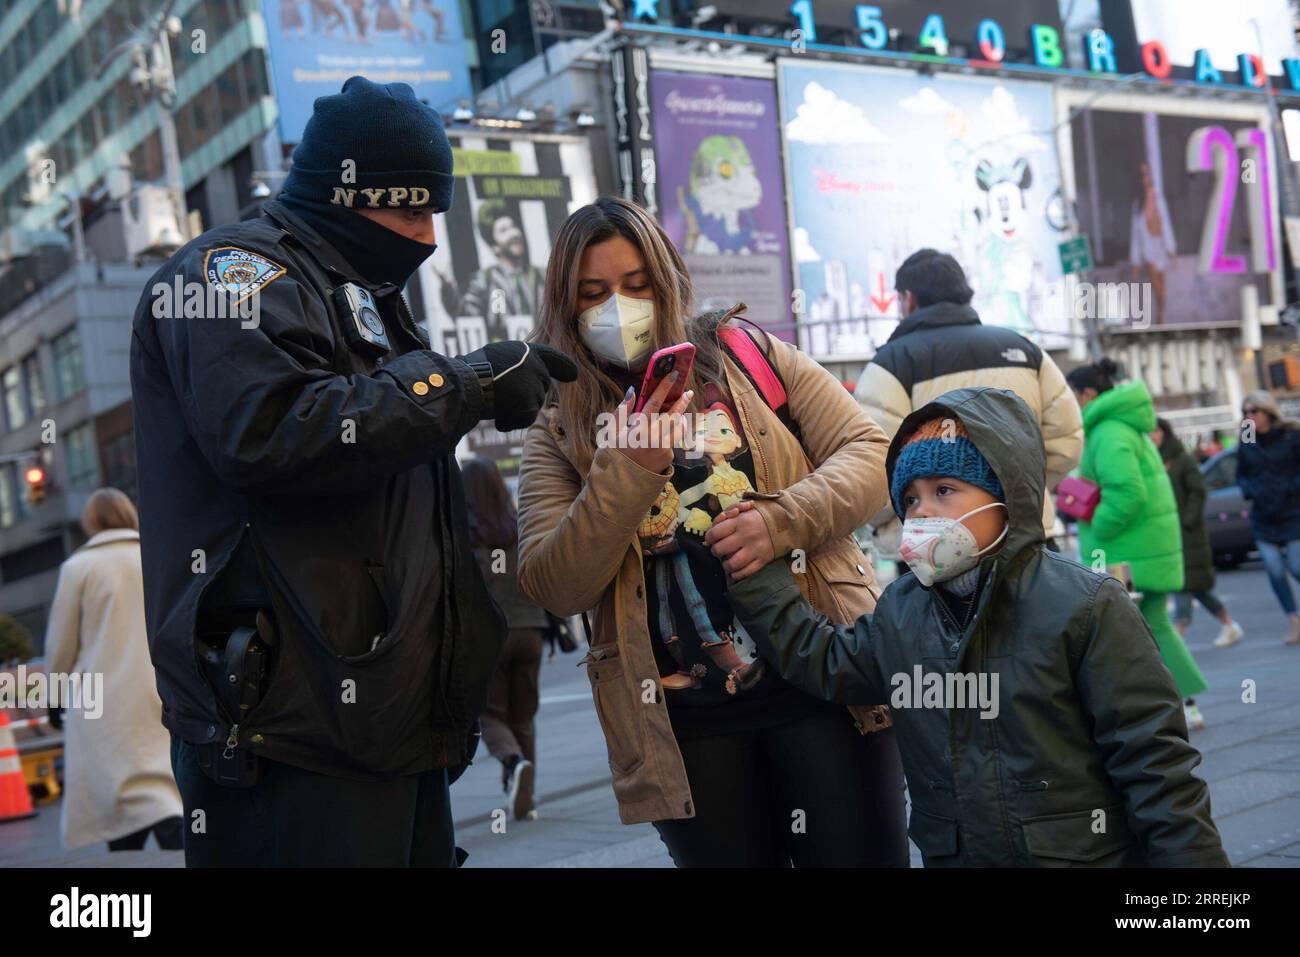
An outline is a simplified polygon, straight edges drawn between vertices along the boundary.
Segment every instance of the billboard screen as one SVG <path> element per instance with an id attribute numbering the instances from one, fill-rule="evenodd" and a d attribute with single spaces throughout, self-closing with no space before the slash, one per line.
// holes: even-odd
<path id="1" fill-rule="evenodd" d="M 807 322 L 804 347 L 815 356 L 870 356 L 891 334 L 900 318 L 893 282 L 898 265 L 911 253 L 926 246 L 953 254 L 962 265 L 976 294 L 973 303 L 984 322 L 1016 329 L 1049 349 L 1067 345 L 1070 327 L 1057 247 L 1067 227 L 1055 143 L 1052 92 L 1047 85 L 803 62 L 786 59 L 779 66 L 794 256 Z"/>
<path id="2" fill-rule="evenodd" d="M 419 291 L 415 308 L 428 325 L 434 348 L 448 355 L 466 355 L 490 341 L 525 338 L 532 332 L 553 239 L 571 212 L 597 198 L 590 146 L 583 138 L 559 136 L 479 136 L 451 134 L 457 183 L 452 210 L 435 217 L 436 250 L 417 272 Z M 495 459 L 506 475 L 516 472 L 525 430 L 504 434 L 486 421 L 467 436 L 470 453 Z"/>
<path id="3" fill-rule="evenodd" d="M 1219 0 L 1131 0 L 1131 9 L 1138 44 L 1157 39 L 1162 42 L 1175 65 L 1188 65 L 1194 62 L 1197 50 L 1206 49 L 1214 66 L 1225 73 L 1238 70 L 1238 55 L 1244 53 L 1260 53 L 1270 75 L 1284 73 L 1282 58 L 1295 56 L 1296 50 L 1294 25 L 1288 0 L 1235 0 L 1229 8 Z M 1258 21 L 1258 34 L 1252 21 Z"/>
<path id="4" fill-rule="evenodd" d="M 406 82 L 435 109 L 448 110 L 458 99 L 470 96 L 471 90 L 459 4 L 453 0 L 324 0 L 262 0 L 276 97 L 280 112 L 280 136 L 286 143 L 298 143 L 316 97 L 338 93 L 344 81 L 354 75 L 363 75 L 377 83 Z"/>
<path id="5" fill-rule="evenodd" d="M 1242 172 L 1230 192 L 1216 192 L 1219 176 L 1212 167 L 1189 171 L 1189 145 L 1199 129 L 1221 128 L 1223 144 L 1231 145 L 1244 133 L 1259 129 L 1259 122 L 1206 114 L 1086 109 L 1070 122 L 1077 212 L 1081 230 L 1090 238 L 1094 263 L 1086 278 L 1095 283 L 1124 284 L 1141 290 L 1141 298 L 1130 297 L 1127 309 L 1097 307 L 1096 317 L 1108 324 L 1141 327 L 1149 325 L 1237 324 L 1241 317 L 1241 287 L 1256 284 L 1261 304 L 1272 300 L 1266 274 L 1257 274 L 1250 264 L 1252 237 L 1248 195 L 1261 178 L 1269 185 L 1268 165 L 1255 167 L 1253 177 L 1242 164 L 1245 154 L 1231 158 L 1221 155 L 1224 147 L 1216 144 L 1208 156 L 1219 152 L 1227 167 Z M 1201 259 L 1207 225 L 1215 244 L 1208 262 Z M 1269 223 L 1276 223 L 1276 199 L 1269 197 Z"/>
<path id="6" fill-rule="evenodd" d="M 743 300 L 750 319 L 791 342 L 794 338 L 793 316 L 790 309 L 788 239 L 782 190 L 775 88 L 769 80 L 662 71 L 651 73 L 659 221 L 684 258 L 694 281 L 697 309 L 728 307 Z"/>

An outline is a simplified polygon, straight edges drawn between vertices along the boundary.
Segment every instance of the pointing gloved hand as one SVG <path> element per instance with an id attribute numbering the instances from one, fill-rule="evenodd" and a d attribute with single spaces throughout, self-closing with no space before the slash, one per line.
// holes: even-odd
<path id="1" fill-rule="evenodd" d="M 491 385 L 484 388 L 485 400 L 480 419 L 495 419 L 497 429 L 505 432 L 530 426 L 544 403 L 551 381 L 572 382 L 577 378 L 577 367 L 571 358 L 551 346 L 512 340 L 493 343 L 460 358 L 467 363 L 487 363 L 492 369 Z"/>

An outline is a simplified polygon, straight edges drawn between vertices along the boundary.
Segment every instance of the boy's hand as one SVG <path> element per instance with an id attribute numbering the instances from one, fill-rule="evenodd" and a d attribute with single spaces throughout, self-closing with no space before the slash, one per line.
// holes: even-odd
<path id="1" fill-rule="evenodd" d="M 775 558 L 774 548 L 765 522 L 760 513 L 756 512 L 752 501 L 743 501 L 717 516 L 705 537 L 705 542 L 710 546 L 715 557 L 721 561 L 731 580 L 738 581 L 760 570 Z"/>

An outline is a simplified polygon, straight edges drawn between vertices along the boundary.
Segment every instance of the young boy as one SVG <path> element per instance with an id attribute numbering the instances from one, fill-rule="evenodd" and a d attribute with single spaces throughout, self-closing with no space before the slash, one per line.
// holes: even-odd
<path id="1" fill-rule="evenodd" d="M 806 603 L 786 563 L 778 561 L 729 587 L 728 600 L 763 654 L 788 680 L 814 696 L 846 704 L 891 703 L 913 807 L 908 831 L 929 866 L 1227 866 L 1206 786 L 1193 772 L 1201 756 L 1189 743 L 1181 703 L 1148 627 L 1120 583 L 1043 548 L 1044 453 L 1039 427 L 1025 403 L 1009 391 L 979 388 L 952 391 L 907 417 L 891 445 L 886 465 L 894 508 L 904 521 L 902 555 L 912 569 L 887 588 L 874 612 L 847 626 L 833 626 Z"/>

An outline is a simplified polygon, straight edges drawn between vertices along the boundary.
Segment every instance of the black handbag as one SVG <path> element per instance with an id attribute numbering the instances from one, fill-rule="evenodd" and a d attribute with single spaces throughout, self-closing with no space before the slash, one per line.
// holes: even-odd
<path id="1" fill-rule="evenodd" d="M 569 620 L 546 611 L 548 626 L 545 637 L 552 649 L 552 655 L 557 650 L 565 654 L 577 651 L 580 642 L 570 626 Z"/>

